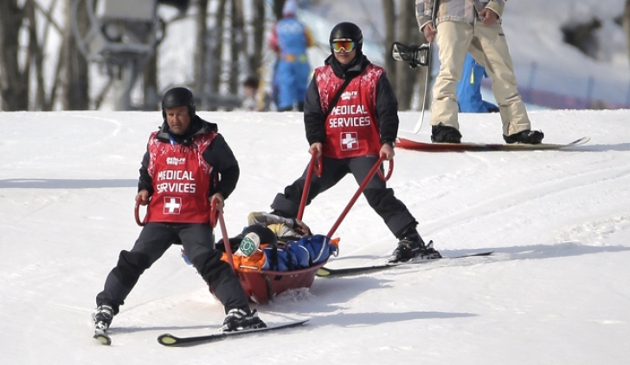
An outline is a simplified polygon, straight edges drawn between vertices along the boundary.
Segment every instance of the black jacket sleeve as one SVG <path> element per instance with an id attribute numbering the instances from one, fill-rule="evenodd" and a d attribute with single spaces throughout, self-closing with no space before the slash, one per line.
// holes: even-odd
<path id="1" fill-rule="evenodd" d="M 386 74 L 383 74 L 378 81 L 376 88 L 376 114 L 379 125 L 380 138 L 381 144 L 393 144 L 397 136 L 399 121 L 397 110 L 398 106 L 397 99 Z"/>
<path id="2" fill-rule="evenodd" d="M 203 156 L 204 160 L 210 164 L 217 173 L 219 173 L 219 181 L 212 192 L 213 193 L 220 192 L 225 199 L 235 190 L 240 174 L 240 168 L 236 159 L 231 149 L 221 134 L 218 133 L 208 148 L 204 151 Z"/>
<path id="3" fill-rule="evenodd" d="M 140 171 L 139 169 L 140 174 L 138 184 L 138 193 L 142 190 L 147 190 L 151 196 L 154 192 L 153 190 L 152 179 L 148 172 L 149 157 L 148 146 L 147 150 L 144 155 L 142 161 Z"/>
<path id="4" fill-rule="evenodd" d="M 306 137 L 310 145 L 317 142 L 324 143 L 326 136 L 325 124 L 326 116 L 322 110 L 319 93 L 315 79 L 313 78 L 308 87 L 305 98 L 304 109 L 304 118 Z"/>

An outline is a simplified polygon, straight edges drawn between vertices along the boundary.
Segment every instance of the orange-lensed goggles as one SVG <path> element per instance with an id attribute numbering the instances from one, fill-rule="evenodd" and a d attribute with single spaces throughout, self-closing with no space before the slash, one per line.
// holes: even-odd
<path id="1" fill-rule="evenodd" d="M 341 52 L 342 50 L 346 52 L 351 52 L 355 47 L 355 42 L 349 39 L 336 39 L 338 40 L 333 40 L 331 43 L 332 48 L 334 52 Z"/>

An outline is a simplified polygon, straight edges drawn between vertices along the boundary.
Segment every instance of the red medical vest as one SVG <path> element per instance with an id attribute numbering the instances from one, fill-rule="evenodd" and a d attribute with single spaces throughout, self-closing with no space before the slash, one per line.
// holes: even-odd
<path id="1" fill-rule="evenodd" d="M 212 167 L 203 158 L 203 153 L 215 137 L 216 133 L 205 134 L 194 137 L 192 144 L 187 146 L 162 142 L 154 137 L 159 132 L 153 132 L 150 137 L 148 148 L 150 156 L 148 167 L 148 172 L 152 179 L 154 192 L 148 207 L 147 216 L 147 222 L 194 223 L 204 223 L 209 221 L 210 205 L 209 201 Z"/>
<path id="2" fill-rule="evenodd" d="M 326 122 L 326 140 L 323 145 L 322 154 L 327 157 L 339 159 L 368 155 L 378 155 L 381 148 L 379 126 L 376 117 L 376 86 L 379 79 L 384 72 L 383 68 L 370 64 L 363 72 L 349 83 L 341 95 L 337 103 L 328 115 Z M 331 66 L 327 65 L 315 69 L 315 78 L 319 92 L 322 111 L 326 114 L 330 103 L 345 80 L 335 76 Z"/>

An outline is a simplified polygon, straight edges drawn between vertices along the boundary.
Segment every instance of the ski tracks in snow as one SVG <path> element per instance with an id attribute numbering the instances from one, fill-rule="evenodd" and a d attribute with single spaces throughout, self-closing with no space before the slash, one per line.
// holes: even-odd
<path id="1" fill-rule="evenodd" d="M 425 196 L 416 198 L 410 208 L 429 218 L 419 219 L 419 228 L 425 237 L 434 237 L 450 231 L 461 232 L 469 243 L 476 240 L 467 235 L 470 225 L 485 225 L 488 230 L 495 229 L 497 221 L 513 216 L 518 222 L 508 219 L 508 223 L 520 228 L 538 220 L 543 221 L 546 215 L 565 215 L 569 228 L 558 227 L 557 241 L 577 241 L 593 244 L 619 230 L 626 231 L 630 225 L 628 216 L 608 216 L 608 205 L 620 204 L 630 196 L 630 188 L 620 191 L 618 186 L 630 186 L 630 181 L 620 184 L 619 181 L 630 180 L 630 167 L 617 162 L 615 156 L 606 155 L 587 161 L 581 171 L 562 171 L 567 156 L 567 152 L 543 152 L 534 154 L 533 161 L 529 161 L 531 156 L 514 156 L 515 163 L 523 164 L 523 171 L 501 171 L 501 164 L 510 167 L 510 159 L 516 153 L 509 153 L 498 156 L 484 153 L 465 153 L 456 155 L 468 158 L 464 163 L 459 163 L 451 170 L 420 181 L 405 182 L 400 190 L 410 196 L 410 191 L 426 192 Z M 484 185 L 474 180 L 485 179 L 490 191 L 468 192 L 462 189 L 458 192 L 450 191 L 449 187 L 463 184 L 453 182 L 462 179 L 472 179 L 472 186 Z M 567 205 L 548 205 L 549 201 L 564 194 L 574 194 L 584 198 Z M 422 212 L 428 200 L 445 199 L 444 211 Z M 545 201 L 538 206 L 550 207 L 542 211 L 536 208 L 537 201 Z M 460 204 L 449 206 L 458 199 L 454 194 L 461 194 Z M 522 180 L 515 179 L 514 174 L 528 177 Z M 490 245 L 505 244 L 500 242 L 483 242 Z M 606 190 L 610 194 L 601 194 Z"/>

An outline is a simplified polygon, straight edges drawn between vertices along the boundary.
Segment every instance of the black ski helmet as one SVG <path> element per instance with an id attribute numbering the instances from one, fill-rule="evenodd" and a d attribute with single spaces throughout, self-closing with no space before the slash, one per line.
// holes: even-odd
<path id="1" fill-rule="evenodd" d="M 355 44 L 355 49 L 359 52 L 361 51 L 363 42 L 363 36 L 362 31 L 356 24 L 349 22 L 341 22 L 332 29 L 330 34 L 329 41 L 331 52 L 333 52 L 332 45 L 333 40 L 338 39 L 351 39 Z"/>
<path id="2" fill-rule="evenodd" d="M 165 109 L 170 108 L 182 106 L 186 106 L 188 108 L 188 112 L 191 119 L 195 116 L 195 104 L 194 97 L 192 93 L 189 89 L 182 87 L 176 87 L 168 90 L 164 95 L 162 101 L 162 110 L 164 119 L 166 120 L 166 113 Z"/>

